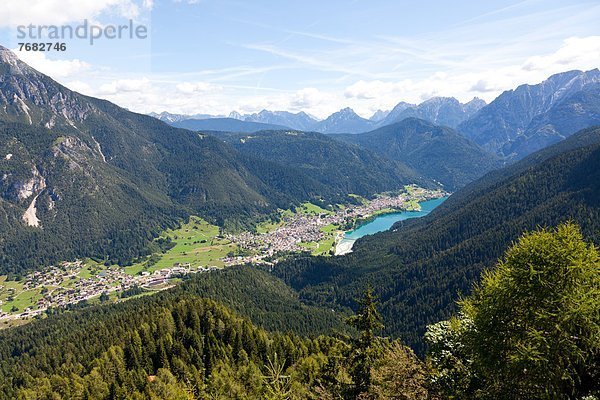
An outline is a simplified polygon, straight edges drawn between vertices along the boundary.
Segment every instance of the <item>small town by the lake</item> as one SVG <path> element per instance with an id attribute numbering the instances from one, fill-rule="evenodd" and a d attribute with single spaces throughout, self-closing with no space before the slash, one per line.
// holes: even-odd
<path id="1" fill-rule="evenodd" d="M 171 243 L 170 248 L 163 252 L 153 254 L 129 266 L 105 265 L 100 261 L 88 259 L 67 261 L 21 276 L 0 276 L 0 329 L 25 322 L 33 318 L 38 318 L 56 309 L 97 302 L 115 302 L 153 293 L 172 287 L 189 274 L 205 273 L 226 267 L 243 264 L 272 265 L 290 254 L 308 252 L 314 255 L 336 256 L 352 251 L 346 247 L 344 241 L 345 232 L 379 217 L 405 211 L 420 211 L 420 203 L 434 199 L 445 199 L 449 194 L 439 189 L 432 190 L 410 185 L 399 193 L 383 193 L 369 200 L 356 196 L 354 205 L 336 205 L 325 208 L 311 203 L 305 203 L 293 210 L 280 210 L 277 217 L 258 224 L 254 231 L 227 233 L 199 217 L 191 217 L 177 229 L 168 231 L 160 238 Z"/>

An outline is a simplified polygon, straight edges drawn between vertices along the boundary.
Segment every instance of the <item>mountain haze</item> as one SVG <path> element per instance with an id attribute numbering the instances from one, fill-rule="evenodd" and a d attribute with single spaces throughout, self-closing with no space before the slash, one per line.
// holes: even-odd
<path id="1" fill-rule="evenodd" d="M 374 122 L 363 118 L 356 114 L 352 109 L 347 107 L 331 115 L 326 119 L 318 123 L 314 126 L 314 130 L 318 132 L 330 134 L 333 133 L 358 133 L 365 132 L 373 128 L 375 124 Z"/>
<path id="2" fill-rule="evenodd" d="M 243 116 L 244 121 L 283 126 L 302 131 L 311 131 L 318 122 L 319 121 L 304 112 L 292 113 L 285 111 L 274 111 L 262 110 L 261 112 Z"/>
<path id="3" fill-rule="evenodd" d="M 476 98 L 465 104 L 460 103 L 458 100 L 452 97 L 433 97 L 417 105 L 402 102 L 396 105 L 392 111 L 382 120 L 377 124 L 380 126 L 389 125 L 411 117 L 422 119 L 437 125 L 448 126 L 454 128 L 464 121 L 468 119 L 486 104 L 483 100 Z"/>
<path id="4" fill-rule="evenodd" d="M 244 121 L 233 118 L 211 118 L 207 119 L 186 119 L 170 123 L 172 126 L 196 131 L 217 131 L 238 132 L 251 133 L 263 130 L 272 130 L 287 129 L 286 126 L 277 125 L 258 122 Z"/>
<path id="5" fill-rule="evenodd" d="M 216 118 L 220 118 L 223 116 L 216 116 L 208 114 L 195 114 L 191 115 L 179 114 L 174 114 L 164 111 L 165 112 L 158 113 L 152 112 L 148 114 L 148 115 L 170 124 L 171 123 L 177 122 L 188 119 L 205 119 Z"/>

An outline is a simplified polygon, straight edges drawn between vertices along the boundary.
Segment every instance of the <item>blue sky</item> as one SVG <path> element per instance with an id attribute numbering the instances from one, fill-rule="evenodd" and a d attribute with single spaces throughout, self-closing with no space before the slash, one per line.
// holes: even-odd
<path id="1" fill-rule="evenodd" d="M 62 83 L 82 93 L 104 98 L 138 112 L 165 111 L 180 113 L 228 114 L 232 110 L 248 113 L 264 109 L 306 111 L 321 118 L 348 105 L 365 117 L 380 109 L 390 109 L 401 100 L 418 103 L 433 96 L 454 96 L 463 102 L 477 96 L 489 101 L 503 91 L 524 83 L 536 83 L 557 72 L 600 67 L 600 3 L 596 1 L 365 1 L 315 1 L 143 0 L 3 0 L 0 16 L 0 43 L 12 49 L 17 48 L 16 26 L 22 24 L 80 24 L 85 19 L 103 26 L 123 24 L 131 19 L 150 28 L 148 39 L 99 40 L 92 46 L 84 39 L 68 40 L 65 53 L 16 52 L 23 60 Z"/>

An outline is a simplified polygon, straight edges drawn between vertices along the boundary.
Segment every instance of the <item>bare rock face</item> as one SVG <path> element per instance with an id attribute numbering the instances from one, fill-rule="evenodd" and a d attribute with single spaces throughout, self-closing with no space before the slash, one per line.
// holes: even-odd
<path id="1" fill-rule="evenodd" d="M 504 92 L 488 105 L 479 110 L 473 117 L 462 123 L 457 130 L 486 149 L 504 157 L 518 159 L 569 136 L 581 129 L 600 123 L 600 71 L 595 69 L 588 71 L 570 71 L 554 75 L 537 85 L 522 85 L 515 89 Z"/>
<path id="2" fill-rule="evenodd" d="M 483 100 L 476 98 L 467 103 L 463 104 L 453 97 L 434 97 L 418 105 L 402 102 L 395 106 L 393 110 L 382 120 L 379 122 L 378 126 L 384 126 L 399 122 L 408 118 L 418 118 L 439 125 L 448 126 L 454 128 L 462 122 L 468 119 L 486 104 Z"/>
<path id="3" fill-rule="evenodd" d="M 20 201 L 30 198 L 33 195 L 38 193 L 46 187 L 45 181 L 39 172 L 37 168 L 33 167 L 31 171 L 32 175 L 30 179 L 24 182 L 17 182 L 15 185 L 15 190 L 17 198 Z"/>
<path id="4" fill-rule="evenodd" d="M 37 214 L 37 200 L 42 191 L 46 188 L 46 181 L 39 173 L 36 168 L 35 177 L 27 184 L 34 183 L 31 187 L 31 193 L 28 197 L 35 194 L 24 214 L 22 218 L 25 224 L 29 226 L 36 227 L 40 227 L 41 222 Z"/>
<path id="5" fill-rule="evenodd" d="M 74 126 L 79 122 L 83 121 L 96 110 L 89 102 L 81 101 L 82 96 L 63 87 L 50 78 L 40 73 L 23 62 L 10 50 L 0 46 L 0 103 L 5 105 L 0 111 L 0 117 L 6 120 L 44 126 L 51 128 L 60 120 Z"/>

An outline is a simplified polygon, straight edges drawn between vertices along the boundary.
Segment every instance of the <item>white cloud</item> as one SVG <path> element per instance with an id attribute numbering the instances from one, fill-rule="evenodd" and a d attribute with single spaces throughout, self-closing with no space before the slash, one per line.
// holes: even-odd
<path id="1" fill-rule="evenodd" d="M 72 90 L 85 95 L 90 95 L 93 93 L 93 89 L 88 83 L 81 81 L 76 80 L 74 81 L 70 81 L 65 84 L 65 86 Z"/>
<path id="2" fill-rule="evenodd" d="M 98 93 L 102 95 L 113 95 L 125 92 L 126 93 L 131 92 L 138 93 L 148 91 L 151 87 L 150 80 L 147 78 L 143 78 L 141 79 L 121 79 L 104 84 L 100 86 Z"/>
<path id="3" fill-rule="evenodd" d="M 140 11 L 138 5 L 132 0 L 18 0 L 2 0 L 2 4 L 3 10 L 0 14 L 0 27 L 14 27 L 20 25 L 30 25 L 28 24 L 41 25 L 45 24 L 52 25 L 57 25 L 89 19 L 94 19 L 103 13 L 108 12 L 127 18 L 134 18 L 138 16 Z M 145 5 L 152 4 L 152 1 L 146 0 Z"/>
<path id="4" fill-rule="evenodd" d="M 349 99 L 356 98 L 354 99 L 369 100 L 379 98 L 383 96 L 400 96 L 413 82 L 409 80 L 405 80 L 398 82 L 385 82 L 380 80 L 368 81 L 361 80 L 347 87 L 344 92 L 344 96 Z"/>
<path id="5" fill-rule="evenodd" d="M 176 85 L 176 89 L 180 92 L 184 94 L 200 93 L 213 92 L 221 90 L 222 88 L 221 86 L 206 82 L 183 82 Z"/>
<path id="6" fill-rule="evenodd" d="M 567 68 L 592 69 L 600 66 L 600 36 L 591 36 L 586 38 L 574 37 L 566 39 L 560 49 L 554 53 L 543 56 L 534 56 L 527 59 L 522 68 L 527 71 L 545 71 L 549 69 L 557 70 L 563 70 Z"/>
<path id="7" fill-rule="evenodd" d="M 315 88 L 306 88 L 296 91 L 289 102 L 293 109 L 311 109 L 319 106 L 326 101 L 328 96 L 324 93 Z"/>
<path id="8" fill-rule="evenodd" d="M 13 52 L 23 61 L 35 69 L 55 79 L 67 78 L 78 74 L 91 68 L 90 64 L 78 59 L 65 59 L 59 60 L 49 59 L 44 52 L 20 51 L 13 49 Z"/>
<path id="9" fill-rule="evenodd" d="M 421 79 L 393 81 L 374 80 L 370 81 L 360 80 L 345 88 L 344 95 L 348 101 L 366 109 L 389 108 L 401 101 L 420 102 L 434 96 L 453 96 L 462 101 L 467 101 L 476 96 L 491 101 L 504 90 L 512 89 L 523 83 L 536 84 L 554 74 L 574 69 L 587 70 L 600 67 L 600 36 L 591 36 L 586 38 L 574 37 L 565 39 L 558 50 L 546 54 L 529 57 L 522 63 L 504 65 L 484 66 L 479 70 L 473 71 L 474 68 L 466 65 L 435 73 Z"/>
<path id="10" fill-rule="evenodd" d="M 500 88 L 493 86 L 491 83 L 484 79 L 479 79 L 470 89 L 470 91 L 481 93 L 492 92 L 499 90 Z"/>

